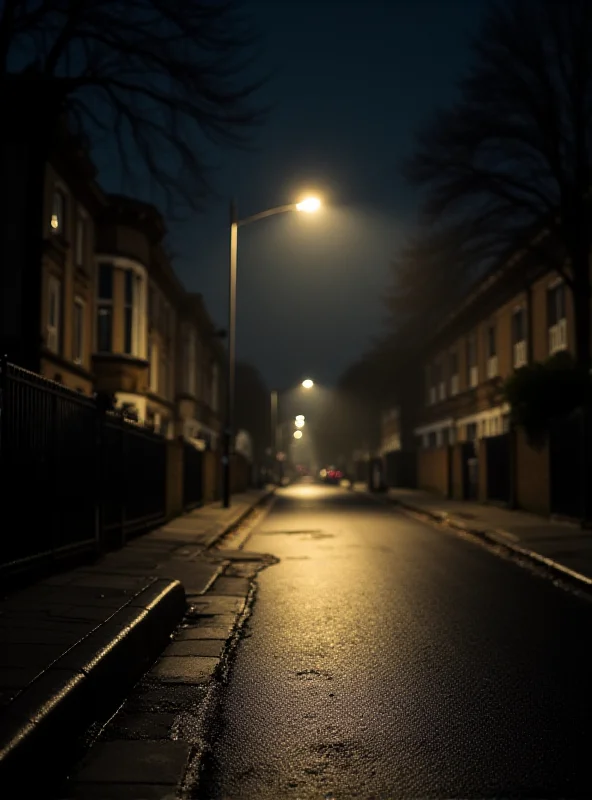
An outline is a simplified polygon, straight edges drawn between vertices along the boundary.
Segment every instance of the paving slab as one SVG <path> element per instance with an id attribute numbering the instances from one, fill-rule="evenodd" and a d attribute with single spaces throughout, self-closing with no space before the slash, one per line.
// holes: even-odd
<path id="1" fill-rule="evenodd" d="M 101 742 L 93 748 L 92 756 L 77 774 L 77 783 L 114 784 L 153 784 L 175 786 L 188 760 L 190 748 L 186 742 L 166 741 L 119 740 L 121 741 Z"/>
<path id="2" fill-rule="evenodd" d="M 123 549 L 108 554 L 93 563 L 54 575 L 0 600 L 0 710 L 7 713 L 0 714 L 0 784 L 8 784 L 23 771 L 30 791 L 46 791 L 48 782 L 68 767 L 78 737 L 82 737 L 88 726 L 109 710 L 109 702 L 130 687 L 165 648 L 186 607 L 184 582 L 194 599 L 209 589 L 226 562 L 210 545 L 270 493 L 255 491 L 234 497 L 231 509 L 224 509 L 218 504 L 195 510 L 164 527 L 128 543 Z M 201 649 L 203 656 L 171 656 L 158 661 L 154 676 L 173 689 L 159 707 L 159 690 L 153 688 L 152 706 L 139 709 L 138 713 L 155 712 L 167 714 L 186 688 L 195 699 L 218 666 L 219 647 L 208 634 Z M 149 778 L 143 766 L 136 774 L 124 773 L 121 764 L 109 774 L 109 798 L 116 797 L 121 783 L 168 785 L 156 772 Z M 131 725 L 140 740 L 125 743 L 146 746 L 145 736 L 161 737 L 168 721 L 150 713 Z M 216 619 L 216 639 L 224 629 L 223 639 L 233 630 L 238 600 L 227 597 L 211 601 L 223 612 Z M 70 685 L 56 688 L 60 696 L 44 696 L 55 683 L 50 677 L 77 663 L 84 665 Z M 25 765 L 35 761 L 35 747 L 43 751 L 43 758 L 51 765 L 52 775 L 27 772 Z M 130 761 L 152 763 L 149 749 L 139 749 Z M 29 719 L 43 719 L 42 735 L 31 736 Z M 174 760 L 170 755 L 175 782 L 179 776 L 179 762 Z M 87 773 L 79 779 L 88 787 L 94 785 Z M 178 743 L 177 753 L 186 753 L 186 747 Z M 196 652 L 201 640 L 197 640 L 190 652 Z M 109 748 L 103 757 L 112 763 Z M 14 739 L 13 730 L 25 732 Z"/>
<path id="3" fill-rule="evenodd" d="M 207 657 L 193 657 L 163 656 L 152 670 L 152 675 L 166 683 L 195 684 L 203 684 L 211 680 L 219 662 L 219 658 Z"/>
<path id="4" fill-rule="evenodd" d="M 190 656 L 195 657 L 209 657 L 220 658 L 225 647 L 226 643 L 226 639 L 187 639 L 181 638 L 177 641 L 175 641 L 166 649 L 167 656 L 184 657 Z"/>

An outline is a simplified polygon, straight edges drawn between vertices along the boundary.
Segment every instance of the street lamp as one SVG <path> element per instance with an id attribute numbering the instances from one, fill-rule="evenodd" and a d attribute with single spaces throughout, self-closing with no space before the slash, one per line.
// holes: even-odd
<path id="1" fill-rule="evenodd" d="M 305 420 L 296 418 L 295 423 L 296 428 L 300 428 L 304 427 L 305 423 Z"/>
<path id="2" fill-rule="evenodd" d="M 303 435 L 301 430 L 297 430 L 293 433 L 293 437 L 296 439 L 298 439 L 302 438 L 302 434 Z"/>
<path id="3" fill-rule="evenodd" d="M 231 496 L 230 485 L 230 463 L 234 418 L 234 400 L 236 337 L 236 301 L 238 228 L 278 214 L 294 211 L 309 213 L 314 213 L 321 207 L 320 199 L 313 197 L 308 197 L 297 203 L 275 207 L 241 219 L 238 218 L 236 203 L 231 200 L 230 207 L 230 247 L 229 270 L 229 298 L 228 313 L 229 317 L 228 334 L 228 366 L 227 381 L 226 414 L 223 442 L 223 508 L 229 508 Z"/>
<path id="4" fill-rule="evenodd" d="M 304 380 L 303 380 L 301 386 L 305 389 L 311 389 L 314 385 L 314 383 L 312 379 L 306 379 Z"/>

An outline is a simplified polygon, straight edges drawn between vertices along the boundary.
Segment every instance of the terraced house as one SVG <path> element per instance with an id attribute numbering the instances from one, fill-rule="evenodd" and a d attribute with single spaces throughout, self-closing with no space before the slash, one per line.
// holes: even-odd
<path id="1" fill-rule="evenodd" d="M 220 418 L 225 349 L 200 295 L 187 292 L 175 273 L 165 247 L 166 226 L 157 208 L 132 198 L 104 193 L 96 180 L 96 171 L 87 153 L 65 130 L 46 169 L 39 351 L 36 362 L 42 375 L 86 395 L 108 394 L 126 414 L 170 438 L 181 435 L 208 449 L 216 448 L 221 425 Z"/>
<path id="2" fill-rule="evenodd" d="M 537 451 L 529 447 L 521 430 L 515 433 L 515 441 L 510 441 L 510 407 L 503 400 L 502 383 L 517 369 L 529 363 L 540 362 L 561 351 L 574 351 L 574 325 L 571 295 L 560 276 L 527 261 L 525 254 L 518 254 L 502 267 L 482 280 L 436 330 L 423 363 L 423 396 L 415 432 L 417 439 L 417 483 L 420 488 L 431 489 L 458 498 L 511 502 L 523 508 L 547 514 L 555 510 L 553 500 L 549 445 Z"/>

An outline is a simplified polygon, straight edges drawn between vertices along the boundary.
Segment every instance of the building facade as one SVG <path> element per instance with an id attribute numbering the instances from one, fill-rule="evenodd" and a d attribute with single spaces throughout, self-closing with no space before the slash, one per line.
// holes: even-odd
<path id="1" fill-rule="evenodd" d="M 43 246 L 38 361 L 40 374 L 86 395 L 103 394 L 131 418 L 148 425 L 169 438 L 181 435 L 203 448 L 217 448 L 221 425 L 225 348 L 199 294 L 187 292 L 175 274 L 165 246 L 166 229 L 163 218 L 155 207 L 127 197 L 105 194 L 97 182 L 93 165 L 84 149 L 71 149 L 67 137 L 46 166 L 43 212 Z"/>
<path id="2" fill-rule="evenodd" d="M 574 325 L 572 299 L 562 278 L 555 273 L 543 271 L 525 271 L 520 261 L 516 260 L 478 285 L 461 306 L 440 328 L 422 365 L 424 380 L 423 400 L 415 433 L 420 448 L 427 449 L 496 436 L 508 431 L 510 408 L 502 400 L 501 386 L 514 371 L 528 364 L 542 362 L 562 351 L 574 353 Z"/>

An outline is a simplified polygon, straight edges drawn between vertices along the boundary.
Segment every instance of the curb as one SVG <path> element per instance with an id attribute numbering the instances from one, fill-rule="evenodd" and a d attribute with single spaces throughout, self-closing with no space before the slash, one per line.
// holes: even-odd
<path id="1" fill-rule="evenodd" d="M 445 513 L 437 513 L 393 499 L 388 499 L 388 502 L 403 509 L 422 515 L 439 524 L 447 526 L 473 536 L 478 539 L 496 547 L 504 549 L 508 554 L 530 561 L 533 565 L 543 569 L 553 578 L 568 583 L 575 588 L 592 590 L 592 579 L 586 576 L 536 552 L 507 541 L 503 531 L 476 529 L 453 520 Z"/>
<path id="2" fill-rule="evenodd" d="M 246 517 L 254 510 L 264 503 L 275 494 L 275 486 L 272 489 L 268 491 L 255 502 L 244 510 L 234 519 L 230 522 L 222 529 L 211 536 L 206 542 L 204 548 L 206 550 L 213 548 L 217 543 L 233 529 L 243 522 Z"/>
<path id="3" fill-rule="evenodd" d="M 59 658 L 14 699 L 4 712 L 0 726 L 0 785 L 20 785 L 25 775 L 30 790 L 35 784 L 46 789 L 51 775 L 57 777 L 68 768 L 77 754 L 81 742 L 91 726 L 115 709 L 114 703 L 123 696 L 157 658 L 168 642 L 172 631 L 182 618 L 186 608 L 185 591 L 178 580 L 155 579 L 153 583 L 134 597 L 123 607 Z"/>

